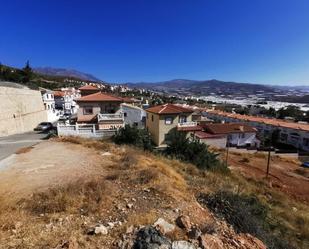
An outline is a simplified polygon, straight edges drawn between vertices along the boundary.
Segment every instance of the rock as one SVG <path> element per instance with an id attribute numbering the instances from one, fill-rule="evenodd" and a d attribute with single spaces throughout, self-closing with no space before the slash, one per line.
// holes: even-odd
<path id="1" fill-rule="evenodd" d="M 112 222 L 108 222 L 107 225 L 111 228 L 112 228 L 116 225 Z"/>
<path id="2" fill-rule="evenodd" d="M 126 231 L 127 235 L 129 232 L 129 234 L 133 233 L 134 229 L 134 226 L 132 225 L 128 227 L 127 227 Z"/>
<path id="3" fill-rule="evenodd" d="M 187 241 L 174 241 L 172 244 L 172 249 L 196 249 L 196 247 L 191 243 Z"/>
<path id="4" fill-rule="evenodd" d="M 176 220 L 176 224 L 181 228 L 186 229 L 186 231 L 189 231 L 191 228 L 191 222 L 189 216 L 183 215 L 179 216 Z"/>
<path id="5" fill-rule="evenodd" d="M 132 248 L 135 249 L 170 249 L 171 247 L 171 241 L 167 238 L 159 231 L 153 227 L 152 226 L 148 226 L 141 229 L 137 232 L 137 235 L 134 244 Z"/>
<path id="6" fill-rule="evenodd" d="M 100 224 L 101 225 L 94 226 L 96 227 L 89 227 L 91 228 L 87 229 L 86 234 L 89 235 L 94 235 L 101 234 L 106 235 L 108 234 L 108 230 L 105 226 Z"/>
<path id="7" fill-rule="evenodd" d="M 132 203 L 128 203 L 126 206 L 128 207 L 126 208 L 132 209 L 133 208 L 133 204 Z"/>
<path id="8" fill-rule="evenodd" d="M 187 234 L 190 239 L 195 239 L 195 240 L 199 238 L 202 234 L 201 230 L 195 226 L 193 226 Z"/>
<path id="9" fill-rule="evenodd" d="M 109 152 L 104 152 L 100 154 L 103 156 L 111 156 L 113 154 Z"/>
<path id="10" fill-rule="evenodd" d="M 175 225 L 169 223 L 162 218 L 159 218 L 154 224 L 154 226 L 160 230 L 163 234 L 169 233 L 173 231 L 174 231 L 175 227 Z"/>
<path id="11" fill-rule="evenodd" d="M 200 248 L 201 247 L 203 249 L 224 249 L 224 245 L 222 241 L 217 237 L 213 235 L 207 234 L 205 234 L 199 237 Z"/>
<path id="12" fill-rule="evenodd" d="M 103 225 L 99 225 L 95 227 L 94 232 L 96 234 L 100 234 L 107 235 L 108 233 L 108 229 Z"/>

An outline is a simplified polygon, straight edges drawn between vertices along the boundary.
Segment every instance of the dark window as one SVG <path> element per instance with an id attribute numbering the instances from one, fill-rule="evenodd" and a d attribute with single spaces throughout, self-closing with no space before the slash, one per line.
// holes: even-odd
<path id="1" fill-rule="evenodd" d="M 154 116 L 152 114 L 151 120 L 152 118 L 152 123 L 154 120 Z"/>
<path id="2" fill-rule="evenodd" d="M 168 125 L 172 124 L 173 122 L 173 118 L 171 117 L 165 117 L 165 124 Z"/>
<path id="3" fill-rule="evenodd" d="M 309 146 L 309 138 L 303 138 L 303 145 L 307 147 Z"/>
<path id="4" fill-rule="evenodd" d="M 187 117 L 185 116 L 179 116 L 179 123 L 186 123 L 187 121 Z"/>
<path id="5" fill-rule="evenodd" d="M 124 113 L 124 117 L 127 117 L 127 113 L 125 111 Z"/>
<path id="6" fill-rule="evenodd" d="M 83 114 L 86 115 L 92 115 L 93 113 L 93 108 L 91 107 L 84 107 L 83 110 Z"/>

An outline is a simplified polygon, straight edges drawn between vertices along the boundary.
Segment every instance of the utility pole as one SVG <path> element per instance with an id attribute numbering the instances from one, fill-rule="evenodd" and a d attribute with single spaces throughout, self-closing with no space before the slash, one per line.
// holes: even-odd
<path id="1" fill-rule="evenodd" d="M 271 153 L 272 147 L 269 147 L 268 152 L 267 167 L 266 173 L 266 177 L 267 179 L 269 175 L 270 163 Z"/>
<path id="2" fill-rule="evenodd" d="M 227 142 L 226 156 L 226 158 L 225 162 L 227 168 L 228 166 L 228 162 L 229 148 L 229 139 Z"/>

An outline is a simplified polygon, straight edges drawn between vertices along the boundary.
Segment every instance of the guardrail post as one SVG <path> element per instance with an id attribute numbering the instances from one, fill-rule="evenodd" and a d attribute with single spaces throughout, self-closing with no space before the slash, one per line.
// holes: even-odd
<path id="1" fill-rule="evenodd" d="M 93 124 L 93 133 L 95 137 L 96 135 L 96 133 L 95 124 Z"/>
<path id="2" fill-rule="evenodd" d="M 75 126 L 76 132 L 78 135 L 79 133 L 79 128 L 77 122 Z"/>

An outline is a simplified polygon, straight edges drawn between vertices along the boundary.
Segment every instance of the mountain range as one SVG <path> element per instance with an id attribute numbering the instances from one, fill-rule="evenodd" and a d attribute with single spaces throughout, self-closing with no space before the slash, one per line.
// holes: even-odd
<path id="1" fill-rule="evenodd" d="M 158 82 L 149 82 L 129 83 L 126 84 L 131 87 L 140 88 L 151 89 L 157 91 L 171 92 L 178 91 L 176 92 L 183 91 L 188 91 L 191 93 L 202 93 L 207 92 L 207 93 L 220 91 L 225 92 L 231 92 L 238 93 L 236 92 L 242 93 L 240 92 L 255 93 L 261 91 L 266 91 L 273 90 L 272 86 L 256 84 L 246 83 L 231 82 L 216 80 L 217 79 L 198 81 L 199 80 L 178 79 L 174 79 L 174 80 Z"/>
<path id="2" fill-rule="evenodd" d="M 44 75 L 53 76 L 55 76 L 70 77 L 82 80 L 89 81 L 101 82 L 101 80 L 94 76 L 88 73 L 81 72 L 77 70 L 71 69 L 58 68 L 48 67 L 38 67 L 33 69 L 34 72 Z"/>

